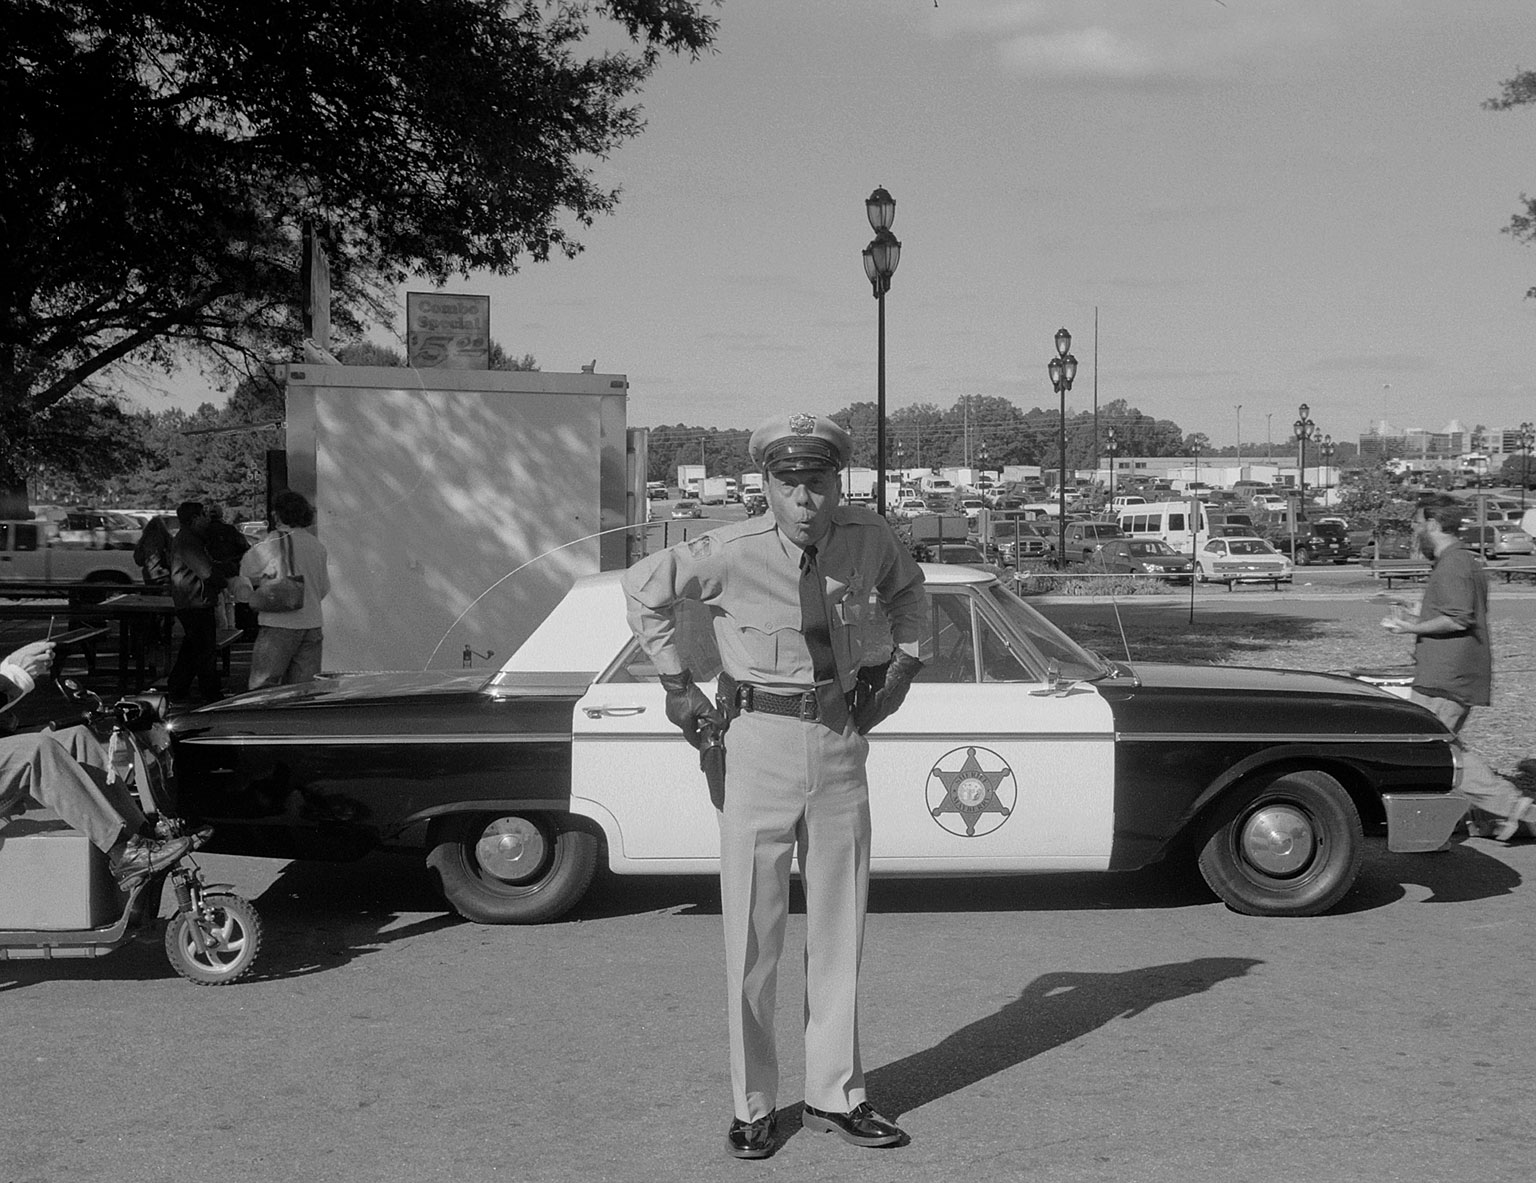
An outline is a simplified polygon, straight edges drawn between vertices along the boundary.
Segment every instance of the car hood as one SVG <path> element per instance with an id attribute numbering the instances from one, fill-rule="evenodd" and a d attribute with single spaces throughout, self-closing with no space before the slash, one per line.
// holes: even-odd
<path id="1" fill-rule="evenodd" d="M 1449 739 L 1449 733 L 1430 712 L 1380 688 L 1346 676 L 1302 671 L 1246 667 L 1138 664 L 1131 666 L 1134 675 L 1098 683 L 1115 712 L 1117 729 L 1141 733 L 1226 734 L 1284 734 L 1300 740 L 1317 735 L 1428 734 Z"/>
<path id="2" fill-rule="evenodd" d="M 467 694 L 481 690 L 495 673 L 481 670 L 470 673 L 433 671 L 339 674 L 319 677 L 307 683 L 269 687 L 236 695 L 191 712 L 195 715 L 219 714 L 255 708 L 281 708 L 371 700 L 390 700 Z"/>

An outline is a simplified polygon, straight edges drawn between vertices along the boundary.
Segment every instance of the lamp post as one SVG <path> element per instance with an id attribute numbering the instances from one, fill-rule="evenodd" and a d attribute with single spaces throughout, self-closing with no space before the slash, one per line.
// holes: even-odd
<path id="1" fill-rule="evenodd" d="M 1298 461 L 1300 488 L 1300 507 L 1304 510 L 1306 495 L 1305 491 L 1306 443 L 1313 436 L 1316 426 L 1314 422 L 1309 416 L 1310 407 L 1304 403 L 1300 405 L 1298 418 L 1293 422 L 1293 434 L 1299 446 L 1299 457 Z"/>
<path id="2" fill-rule="evenodd" d="M 1320 461 L 1318 483 L 1323 487 L 1326 504 L 1326 496 L 1329 485 L 1324 470 L 1331 467 L 1331 461 L 1336 449 L 1334 442 L 1330 434 L 1324 434 L 1319 450 Z"/>
<path id="3" fill-rule="evenodd" d="M 1107 432 L 1107 438 L 1104 445 L 1104 449 L 1109 461 L 1109 501 L 1112 509 L 1114 498 L 1115 458 L 1118 448 L 1114 427 L 1108 427 Z"/>
<path id="4" fill-rule="evenodd" d="M 1236 413 L 1237 435 L 1237 444 L 1236 453 L 1238 473 L 1238 479 L 1242 479 L 1241 462 L 1242 457 L 1241 446 L 1241 414 L 1242 404 L 1234 404 Z"/>
<path id="5" fill-rule="evenodd" d="M 1520 423 L 1518 438 L 1519 442 L 1519 449 L 1522 454 L 1521 479 L 1521 501 L 1522 515 L 1526 505 L 1526 495 L 1529 478 L 1530 457 L 1533 446 L 1536 446 L 1536 425 L 1529 421 Z"/>
<path id="6" fill-rule="evenodd" d="M 1065 537 L 1066 529 L 1066 487 L 1065 483 L 1066 457 L 1065 395 L 1071 389 L 1077 369 L 1077 359 L 1070 353 L 1071 335 L 1064 326 L 1054 336 L 1056 355 L 1048 361 L 1048 373 L 1054 390 L 1060 397 L 1058 494 L 1059 500 L 1057 565 L 1064 568 L 1066 555 Z"/>
<path id="7" fill-rule="evenodd" d="M 882 187 L 877 187 L 866 200 L 866 212 L 875 236 L 862 253 L 865 272 L 872 285 L 872 292 L 878 303 L 877 420 L 876 458 L 877 478 L 877 510 L 883 517 L 887 509 L 885 487 L 885 428 L 885 296 L 899 261 L 901 245 L 890 230 L 895 214 L 895 199 Z"/>
<path id="8" fill-rule="evenodd" d="M 898 466 L 898 485 L 905 484 L 905 449 L 904 442 L 898 438 L 896 445 L 896 451 Z"/>

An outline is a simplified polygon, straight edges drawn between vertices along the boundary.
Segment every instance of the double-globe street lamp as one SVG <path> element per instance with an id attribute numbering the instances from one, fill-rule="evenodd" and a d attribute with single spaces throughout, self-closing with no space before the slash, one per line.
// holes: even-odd
<path id="1" fill-rule="evenodd" d="M 1117 442 L 1114 428 L 1110 426 L 1107 430 L 1107 438 L 1104 446 L 1104 450 L 1108 458 L 1109 468 L 1109 502 L 1112 509 L 1114 498 L 1115 459 L 1119 446 Z"/>
<path id="2" fill-rule="evenodd" d="M 866 200 L 866 213 L 876 236 L 862 252 L 864 268 L 878 303 L 877 421 L 876 444 L 876 478 L 877 510 L 883 517 L 887 510 L 886 485 L 885 346 L 885 311 L 884 298 L 899 262 L 901 245 L 890 230 L 895 214 L 895 199 L 882 187 L 877 187 Z"/>
<path id="3" fill-rule="evenodd" d="M 1520 423 L 1519 434 L 1520 449 L 1523 455 L 1521 477 L 1521 502 L 1522 516 L 1526 505 L 1526 492 L 1529 481 L 1529 467 L 1531 450 L 1536 441 L 1536 429 L 1530 421 Z"/>
<path id="4" fill-rule="evenodd" d="M 1065 396 L 1072 386 L 1077 368 L 1077 359 L 1070 353 L 1071 335 L 1064 326 L 1054 336 L 1056 355 L 1048 361 L 1048 373 L 1054 390 L 1060 397 L 1058 490 L 1059 498 L 1057 566 L 1064 567 L 1066 559 L 1066 441 Z"/>
<path id="5" fill-rule="evenodd" d="M 1300 506 L 1304 512 L 1306 496 L 1306 444 L 1316 433 L 1316 423 L 1309 417 L 1310 407 L 1304 403 L 1300 405 L 1298 418 L 1293 422 L 1293 435 L 1298 444 L 1299 450 L 1298 464 L 1300 487 Z"/>
<path id="6" fill-rule="evenodd" d="M 1320 460 L 1318 482 L 1324 491 L 1325 505 L 1327 501 L 1327 491 L 1330 487 L 1327 471 L 1332 467 L 1332 459 L 1336 451 L 1336 446 L 1330 434 L 1324 434 L 1319 449 Z"/>

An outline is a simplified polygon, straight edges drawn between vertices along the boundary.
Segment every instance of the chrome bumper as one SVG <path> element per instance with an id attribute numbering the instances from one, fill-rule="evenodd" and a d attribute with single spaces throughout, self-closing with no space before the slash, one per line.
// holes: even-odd
<path id="1" fill-rule="evenodd" d="M 1382 796 L 1388 827 L 1388 850 L 1399 853 L 1421 853 L 1439 850 L 1445 845 L 1469 806 L 1469 800 L 1458 793 L 1438 794 L 1387 793 Z"/>

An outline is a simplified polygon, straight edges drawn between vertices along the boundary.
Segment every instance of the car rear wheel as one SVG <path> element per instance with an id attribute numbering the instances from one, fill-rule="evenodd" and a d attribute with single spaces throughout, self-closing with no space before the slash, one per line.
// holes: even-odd
<path id="1" fill-rule="evenodd" d="M 436 875 L 444 897 L 460 915 L 474 922 L 492 924 L 533 924 L 557 919 L 577 903 L 585 893 L 596 870 L 598 842 L 594 835 L 573 827 L 568 819 L 558 814 L 531 813 L 525 814 L 466 814 L 443 819 L 434 825 L 427 862 Z"/>
<path id="2" fill-rule="evenodd" d="M 1304 566 L 1310 564 L 1312 560 L 1312 554 L 1308 547 L 1297 547 L 1294 560 L 1295 564 Z"/>
<path id="3" fill-rule="evenodd" d="M 1308 770 L 1290 773 L 1239 791 L 1222 803 L 1200 834 L 1198 866 L 1209 887 L 1235 912 L 1264 916 L 1311 916 L 1325 911 L 1335 905 L 1354 884 L 1363 857 L 1362 825 L 1352 801 L 1338 781 L 1322 772 Z"/>

